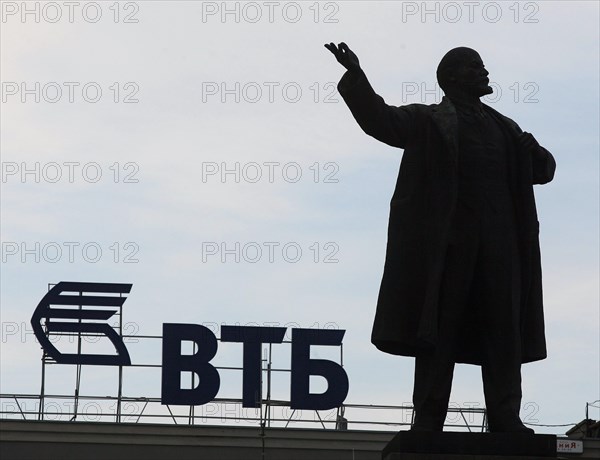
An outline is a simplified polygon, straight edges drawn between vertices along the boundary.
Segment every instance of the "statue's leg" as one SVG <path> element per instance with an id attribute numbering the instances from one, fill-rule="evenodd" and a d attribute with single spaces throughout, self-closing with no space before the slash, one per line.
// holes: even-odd
<path id="1" fill-rule="evenodd" d="M 444 273 L 440 289 L 438 342 L 436 348 L 430 352 L 422 353 L 416 357 L 413 402 L 415 413 L 414 430 L 442 430 L 448 407 L 456 355 L 456 343 L 469 295 L 478 248 L 477 227 L 477 220 L 472 211 L 466 208 L 459 208 L 455 216 L 445 262 Z"/>
<path id="2" fill-rule="evenodd" d="M 516 230 L 511 212 L 494 212 L 490 211 L 484 215 L 478 269 L 478 277 L 481 281 L 481 292 L 483 296 L 478 312 L 481 321 L 484 358 L 482 366 L 482 376 L 490 431 L 532 431 L 524 426 L 519 417 L 522 394 L 521 387 L 521 341 L 519 324 L 520 310 L 520 265 Z"/>
<path id="3" fill-rule="evenodd" d="M 447 412 L 454 367 L 454 361 L 437 353 L 430 354 L 416 357 L 415 364 L 415 382 L 413 394 L 413 403 L 415 410 L 415 418 L 412 430 L 442 431 Z"/>

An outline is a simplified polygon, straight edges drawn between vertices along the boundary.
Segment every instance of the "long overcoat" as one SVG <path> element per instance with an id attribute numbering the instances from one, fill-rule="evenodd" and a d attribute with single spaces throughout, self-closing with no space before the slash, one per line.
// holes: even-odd
<path id="1" fill-rule="evenodd" d="M 391 146 L 404 149 L 397 181 L 390 205 L 386 258 L 372 334 L 372 343 L 382 351 L 397 355 L 414 356 L 435 346 L 438 332 L 438 301 L 451 220 L 456 206 L 458 185 L 458 123 L 455 107 L 446 96 L 439 105 L 412 104 L 398 107 L 388 105 L 374 91 L 363 71 L 347 71 L 339 82 L 338 89 L 357 122 L 365 133 Z M 521 273 L 520 315 L 522 363 L 546 358 L 542 292 L 542 283 L 538 221 L 532 184 L 543 184 L 552 180 L 556 166 L 553 156 L 539 144 L 531 151 L 522 151 L 517 139 L 522 132 L 518 124 L 486 105 L 485 110 L 498 120 L 507 140 L 509 181 L 515 207 L 519 245 Z M 461 333 L 456 362 L 482 364 L 482 352 L 474 332 L 467 329 Z"/>

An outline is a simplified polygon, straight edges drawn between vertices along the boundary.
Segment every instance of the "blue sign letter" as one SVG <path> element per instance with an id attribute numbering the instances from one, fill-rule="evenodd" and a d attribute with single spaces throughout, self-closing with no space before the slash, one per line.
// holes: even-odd
<path id="1" fill-rule="evenodd" d="M 217 369 L 208 362 L 216 355 L 218 345 L 215 335 L 207 328 L 201 325 L 191 324 L 180 324 L 164 323 L 163 327 L 162 368 L 162 378 L 161 403 L 179 405 L 202 405 L 214 399 L 220 387 L 220 379 Z M 193 389 L 181 389 L 181 371 L 188 371 L 196 373 L 199 379 L 199 384 Z M 198 350 L 195 354 L 185 355 L 181 353 L 181 341 L 191 341 L 198 345 Z"/>
<path id="2" fill-rule="evenodd" d="M 339 407 L 346 398 L 349 387 L 348 377 L 344 369 L 338 364 L 330 360 L 310 359 L 310 345 L 341 345 L 345 330 L 292 329 L 292 362 L 291 385 L 291 401 L 290 408 L 295 409 L 324 410 Z M 327 390 L 321 394 L 309 394 L 309 383 L 310 375 L 319 375 L 325 378 L 328 384 Z"/>
<path id="3" fill-rule="evenodd" d="M 287 328 L 277 327 L 226 326 L 224 324 L 221 328 L 221 342 L 239 342 L 243 343 L 243 407 L 260 407 L 262 399 L 261 390 L 261 345 L 264 343 L 282 343 Z"/>

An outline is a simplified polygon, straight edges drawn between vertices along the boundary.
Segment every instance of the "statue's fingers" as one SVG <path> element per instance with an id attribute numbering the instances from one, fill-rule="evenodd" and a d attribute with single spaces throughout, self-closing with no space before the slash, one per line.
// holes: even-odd
<path id="1" fill-rule="evenodd" d="M 338 58 L 338 57 L 339 52 L 335 44 L 331 43 L 329 44 L 325 44 L 324 46 L 333 54 Z"/>
<path id="2" fill-rule="evenodd" d="M 325 44 L 325 46 L 329 51 L 335 55 L 338 53 L 338 50 L 336 46 L 332 43 L 330 44 Z"/>

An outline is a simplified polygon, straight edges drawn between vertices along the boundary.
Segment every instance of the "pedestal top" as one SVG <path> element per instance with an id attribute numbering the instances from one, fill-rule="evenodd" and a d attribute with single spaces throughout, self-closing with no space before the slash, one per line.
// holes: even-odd
<path id="1" fill-rule="evenodd" d="M 442 454 L 449 459 L 450 455 L 467 456 L 494 456 L 488 458 L 499 458 L 506 457 L 515 459 L 519 457 L 548 458 L 556 458 L 556 436 L 543 434 L 513 433 L 489 433 L 445 432 L 401 431 L 387 444 L 382 453 L 382 459 L 387 460 L 410 458 L 405 456 L 390 457 L 391 454 Z M 419 457 L 420 458 L 436 458 L 431 456 Z"/>

